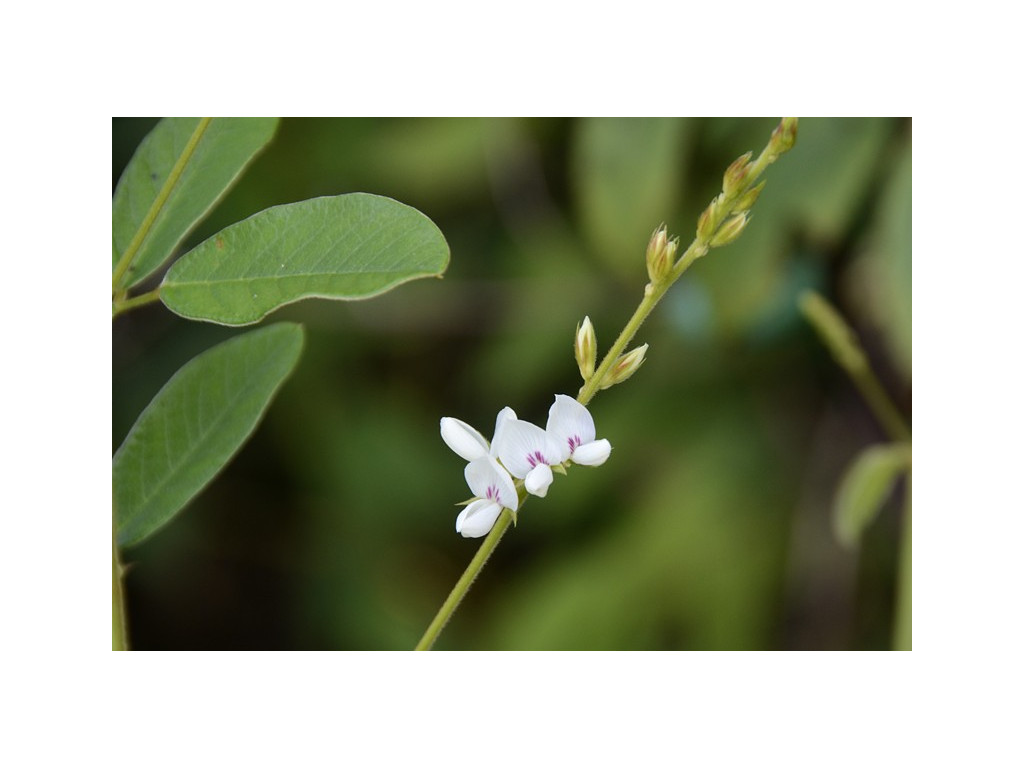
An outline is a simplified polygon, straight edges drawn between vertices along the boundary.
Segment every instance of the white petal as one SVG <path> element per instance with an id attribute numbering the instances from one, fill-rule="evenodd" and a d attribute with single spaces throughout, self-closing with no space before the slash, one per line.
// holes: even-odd
<path id="1" fill-rule="evenodd" d="M 517 417 L 515 411 L 511 408 L 506 406 L 497 415 L 494 434 L 491 445 L 490 452 L 491 456 L 497 457 L 497 448 L 504 425 L 510 421 L 514 421 Z"/>
<path id="2" fill-rule="evenodd" d="M 463 537 L 474 538 L 483 536 L 490 532 L 501 512 L 502 507 L 496 503 L 483 499 L 479 499 L 466 507 L 459 515 L 456 522 L 456 529 Z"/>
<path id="3" fill-rule="evenodd" d="M 611 449 L 610 442 L 606 439 L 599 440 L 584 444 L 576 448 L 572 455 L 573 462 L 581 465 L 598 466 L 602 464 L 608 459 Z"/>
<path id="4" fill-rule="evenodd" d="M 549 466 L 545 464 L 540 464 L 527 473 L 524 484 L 528 492 L 539 497 L 545 497 L 548 488 L 553 480 L 553 475 Z"/>
<path id="5" fill-rule="evenodd" d="M 547 431 L 558 446 L 559 454 L 558 463 L 570 457 L 577 446 L 594 441 L 596 434 L 593 418 L 585 407 L 573 398 L 566 395 L 555 395 L 555 402 L 550 409 L 547 424 Z"/>
<path id="6" fill-rule="evenodd" d="M 489 456 L 485 456 L 474 460 L 467 465 L 465 471 L 465 476 L 467 483 L 475 496 L 495 502 L 514 511 L 518 508 L 518 496 L 512 479 L 507 471 L 498 464 L 496 460 Z"/>
<path id="7" fill-rule="evenodd" d="M 557 446 L 544 430 L 528 422 L 516 419 L 506 421 L 496 441 L 498 456 L 504 465 L 513 476 L 523 478 L 538 464 L 561 463 Z"/>
<path id="8" fill-rule="evenodd" d="M 454 452 L 467 461 L 471 461 L 477 458 L 488 455 L 489 446 L 485 438 L 475 429 L 461 420 L 450 417 L 443 417 L 440 421 L 441 436 L 445 442 Z"/>

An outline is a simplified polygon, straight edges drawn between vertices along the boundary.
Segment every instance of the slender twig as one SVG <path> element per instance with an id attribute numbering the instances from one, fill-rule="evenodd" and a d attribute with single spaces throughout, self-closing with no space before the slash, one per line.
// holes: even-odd
<path id="1" fill-rule="evenodd" d="M 121 314 L 130 310 L 159 300 L 159 288 L 128 299 L 119 300 L 115 300 L 112 305 L 112 317 L 116 317 Z"/>
<path id="2" fill-rule="evenodd" d="M 875 375 L 855 333 L 833 306 L 817 293 L 808 290 L 799 300 L 801 310 L 828 348 L 839 365 L 847 372 L 892 442 L 911 443 L 911 430 Z M 910 650 L 912 633 L 912 525 L 911 472 L 907 471 L 897 581 L 897 593 L 893 632 L 893 647 L 898 650 Z"/>
<path id="3" fill-rule="evenodd" d="M 892 441 L 897 442 L 910 442 L 911 431 L 873 372 L 855 333 L 833 306 L 819 294 L 808 290 L 800 297 L 799 304 L 804 315 L 814 328 L 837 362 L 847 373 Z"/>
<path id="4" fill-rule="evenodd" d="M 119 559 L 116 536 L 112 543 L 112 598 L 113 602 L 112 615 L 112 651 L 128 650 L 127 630 L 125 619 L 124 598 L 122 580 L 123 570 Z"/>
<path id="5" fill-rule="evenodd" d="M 583 386 L 576 399 L 583 405 L 587 405 L 599 390 L 601 385 L 607 377 L 612 366 L 619 358 L 625 349 L 671 284 L 667 283 L 647 293 L 626 325 L 603 359 L 593 375 Z"/>
<path id="6" fill-rule="evenodd" d="M 590 402 L 598 391 L 620 380 L 612 374 L 625 349 L 665 293 L 697 259 L 705 255 L 713 248 L 728 244 L 740 234 L 747 221 L 746 213 L 760 193 L 760 184 L 755 190 L 755 182 L 767 167 L 794 144 L 796 137 L 796 119 L 787 118 L 776 128 L 768 144 L 755 161 L 751 162 L 749 153 L 736 161 L 726 172 L 723 184 L 723 193 L 717 196 L 702 214 L 698 222 L 696 237 L 678 261 L 672 262 L 677 244 L 674 240 L 668 250 L 670 261 L 664 271 L 652 267 L 649 253 L 648 269 L 651 282 L 645 287 L 643 299 L 591 377 L 586 380 L 577 397 L 578 402 L 584 405 Z M 489 558 L 511 521 L 511 514 L 505 509 L 432 622 L 415 650 L 429 650 Z"/>
<path id="7" fill-rule="evenodd" d="M 159 288 L 129 299 L 125 298 L 127 291 L 122 282 L 140 248 L 161 210 L 166 203 L 207 128 L 212 118 L 201 118 L 147 213 L 115 267 L 112 276 L 112 318 L 131 309 L 159 300 Z M 112 547 L 113 571 L 112 575 L 113 605 L 112 627 L 113 635 L 112 644 L 113 650 L 128 650 L 128 643 L 122 579 L 123 575 L 115 536 Z"/>
<path id="8" fill-rule="evenodd" d="M 509 509 L 504 509 L 490 532 L 484 540 L 476 554 L 442 606 L 414 650 L 418 651 L 431 649 L 440 633 L 459 605 L 507 529 L 512 519 Z"/>

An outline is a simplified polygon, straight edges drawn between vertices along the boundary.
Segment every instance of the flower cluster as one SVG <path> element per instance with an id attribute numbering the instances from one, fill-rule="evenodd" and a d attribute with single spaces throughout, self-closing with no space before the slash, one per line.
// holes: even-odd
<path id="1" fill-rule="evenodd" d="M 473 427 L 458 419 L 446 416 L 440 420 L 441 435 L 447 446 L 468 462 L 464 476 L 475 497 L 458 516 L 455 529 L 465 537 L 482 537 L 490 531 L 504 507 L 515 513 L 520 501 L 514 477 L 520 480 L 528 493 L 543 497 L 553 480 L 553 467 L 562 472 L 568 463 L 596 466 L 605 463 L 612 449 L 607 439 L 597 440 L 594 422 L 587 408 L 568 395 L 556 395 L 545 429 L 519 419 L 510 407 L 503 408 L 497 416 L 493 438 L 490 443 Z"/>

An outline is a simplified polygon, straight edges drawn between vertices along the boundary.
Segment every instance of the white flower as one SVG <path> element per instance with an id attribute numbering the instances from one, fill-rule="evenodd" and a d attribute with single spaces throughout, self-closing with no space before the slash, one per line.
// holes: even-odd
<path id="1" fill-rule="evenodd" d="M 609 456 L 611 449 L 609 441 L 605 439 L 596 440 L 596 431 L 594 421 L 587 408 L 573 398 L 566 395 L 555 395 L 555 402 L 550 409 L 547 424 L 547 433 L 558 446 L 557 464 L 571 459 L 574 463 L 595 466 L 603 464 Z"/>
<path id="2" fill-rule="evenodd" d="M 610 455 L 611 447 L 607 439 L 597 440 L 593 418 L 582 404 L 567 395 L 557 395 L 549 413 L 546 430 L 518 418 L 510 407 L 503 408 L 497 416 L 493 440 L 490 444 L 479 431 L 459 419 L 445 417 L 440 420 L 441 435 L 446 444 L 468 463 L 465 469 L 466 480 L 475 497 L 458 516 L 455 529 L 465 537 L 481 537 L 491 531 L 503 508 L 516 512 L 519 500 L 513 477 L 523 479 L 526 490 L 533 495 L 544 497 L 553 479 L 552 465 L 565 472 L 561 465 L 570 460 L 575 463 L 594 466 L 603 464 Z"/>
<path id="3" fill-rule="evenodd" d="M 506 406 L 497 416 L 493 443 L 489 443 L 475 428 L 457 418 L 445 417 L 440 420 L 441 437 L 453 451 L 468 462 L 465 471 L 467 483 L 476 497 L 459 515 L 456 522 L 456 530 L 465 537 L 480 537 L 486 535 L 492 528 L 503 508 L 507 507 L 514 512 L 518 506 L 518 495 L 510 475 L 495 459 L 498 444 L 505 425 L 516 418 L 515 412 Z"/>
<path id="4" fill-rule="evenodd" d="M 471 461 L 488 455 L 495 456 L 497 451 L 476 429 L 461 420 L 451 417 L 443 417 L 440 421 L 440 429 L 442 438 L 452 450 L 467 461 Z M 499 435 L 505 422 L 516 419 L 516 414 L 511 408 L 507 407 L 499 412 L 496 421 L 494 439 L 494 444 L 498 442 Z"/>
<path id="5" fill-rule="evenodd" d="M 456 522 L 456 530 L 465 537 L 474 538 L 486 535 L 492 528 L 503 508 L 508 508 L 514 512 L 518 506 L 518 495 L 511 477 L 490 455 L 484 455 L 473 460 L 466 466 L 465 475 L 469 487 L 478 498 L 470 503 L 459 515 Z"/>
<path id="6" fill-rule="evenodd" d="M 503 425 L 500 436 L 496 436 L 494 444 L 501 462 L 515 478 L 523 478 L 525 487 L 529 493 L 542 497 L 546 495 L 548 487 L 554 478 L 550 466 L 562 463 L 559 447 L 546 431 L 533 424 L 517 419 L 511 419 Z"/>

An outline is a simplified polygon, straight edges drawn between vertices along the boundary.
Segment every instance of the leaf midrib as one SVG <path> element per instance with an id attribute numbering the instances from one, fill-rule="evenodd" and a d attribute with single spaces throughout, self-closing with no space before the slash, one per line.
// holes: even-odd
<path id="1" fill-rule="evenodd" d="M 265 275 L 241 278 L 210 279 L 204 280 L 170 280 L 164 283 L 164 287 L 215 285 L 238 283 L 248 283 L 260 281 L 277 281 L 290 278 L 306 278 L 335 276 L 342 277 L 355 275 L 362 276 L 387 275 L 420 275 L 427 276 L 439 273 L 431 270 L 413 271 L 402 269 L 383 270 L 378 269 L 370 271 L 361 271 L 357 270 L 322 272 L 295 272 L 277 275 Z"/>

